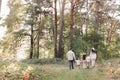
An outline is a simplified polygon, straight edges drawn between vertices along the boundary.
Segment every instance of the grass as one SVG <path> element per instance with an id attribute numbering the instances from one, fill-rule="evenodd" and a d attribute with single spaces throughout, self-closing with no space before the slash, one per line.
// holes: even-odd
<path id="1" fill-rule="evenodd" d="M 109 76 L 113 75 L 113 72 L 108 72 L 113 68 L 115 68 L 115 70 L 119 69 L 120 62 L 119 58 L 117 61 L 115 60 L 106 61 L 106 64 L 97 64 L 98 66 L 96 68 L 92 69 L 82 69 L 84 68 L 78 69 L 75 65 L 75 69 L 74 70 L 70 70 L 68 69 L 68 65 L 66 64 L 41 64 L 43 65 L 39 64 L 30 64 L 23 62 L 18 62 L 14 63 L 10 62 L 7 61 L 7 62 L 0 61 L 0 80 L 2 80 L 4 77 L 4 80 L 23 80 L 23 78 L 24 72 L 29 71 L 30 73 L 31 79 L 29 80 L 109 80 L 112 78 Z M 107 65 L 108 62 L 112 62 L 110 63 L 114 65 L 112 66 Z M 120 72 L 117 72 L 117 77 L 119 77 L 120 76 Z M 113 79 L 116 80 L 120 80 L 118 79 Z M 117 64 L 118 66 L 118 67 L 116 66 Z M 116 67 L 113 66 L 115 65 Z M 107 74 L 108 73 L 110 74 Z"/>
<path id="2" fill-rule="evenodd" d="M 104 74 L 101 72 L 97 71 L 93 69 L 79 69 L 75 68 L 74 70 L 70 70 L 66 67 L 68 66 L 65 67 L 64 65 L 64 68 L 60 69 L 56 69 L 55 67 L 52 67 L 54 71 L 55 68 L 55 71 L 58 71 L 54 73 L 57 74 L 56 76 L 51 78 L 52 79 L 44 79 L 47 80 L 104 80 Z M 59 67 L 58 65 L 57 67 Z"/>

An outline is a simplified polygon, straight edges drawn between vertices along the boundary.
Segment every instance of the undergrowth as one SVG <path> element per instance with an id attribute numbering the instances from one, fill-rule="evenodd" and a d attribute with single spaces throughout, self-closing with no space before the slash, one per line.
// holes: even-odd
<path id="1" fill-rule="evenodd" d="M 67 62 L 59 59 L 54 59 L 36 60 L 38 59 L 34 60 L 30 59 L 32 60 L 25 60 L 21 62 L 16 62 L 4 61 L 0 61 L 0 80 L 23 80 L 24 77 L 26 72 L 28 72 L 30 76 L 30 80 L 110 80 L 114 79 L 115 80 L 119 80 L 120 78 L 120 59 L 114 59 L 108 60 L 103 63 L 97 64 L 98 65 L 94 68 L 87 69 L 83 69 L 81 65 L 81 67 L 79 70 L 76 65 L 74 70 L 69 70 L 68 67 Z"/>

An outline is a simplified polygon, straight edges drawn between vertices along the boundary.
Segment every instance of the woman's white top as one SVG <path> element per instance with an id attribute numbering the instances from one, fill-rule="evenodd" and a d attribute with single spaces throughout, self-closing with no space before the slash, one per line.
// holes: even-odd
<path id="1" fill-rule="evenodd" d="M 95 60 L 97 57 L 96 53 L 92 52 L 90 54 L 90 59 L 94 60 L 93 59 Z"/>

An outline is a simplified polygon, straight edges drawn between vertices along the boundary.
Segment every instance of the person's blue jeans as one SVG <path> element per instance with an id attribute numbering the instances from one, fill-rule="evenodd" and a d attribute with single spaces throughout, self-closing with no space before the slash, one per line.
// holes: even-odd
<path id="1" fill-rule="evenodd" d="M 72 69 L 74 69 L 74 64 L 73 66 L 74 60 L 68 60 L 69 66 L 70 71 Z"/>

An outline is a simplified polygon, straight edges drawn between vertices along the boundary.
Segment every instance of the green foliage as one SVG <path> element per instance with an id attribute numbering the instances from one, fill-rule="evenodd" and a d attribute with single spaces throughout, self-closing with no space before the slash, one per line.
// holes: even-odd
<path id="1" fill-rule="evenodd" d="M 21 30 L 14 32 L 13 31 L 14 37 L 15 39 L 20 38 L 22 39 L 23 38 L 27 35 L 29 35 L 31 34 L 28 34 L 26 30 L 25 29 L 21 29 Z"/>
<path id="2" fill-rule="evenodd" d="M 22 4 L 21 0 L 13 1 L 15 0 L 10 0 L 8 3 L 10 9 L 10 13 L 9 14 L 5 20 L 4 24 L 7 25 L 8 30 L 9 28 L 13 30 L 15 30 L 13 29 L 17 26 L 18 27 L 20 25 L 21 21 L 21 19 L 22 21 L 24 16 L 22 16 L 24 12 L 24 6 Z"/>
<path id="3" fill-rule="evenodd" d="M 15 53 L 16 50 L 15 49 L 19 44 L 21 40 L 23 40 L 26 35 L 30 36 L 29 31 L 27 31 L 24 29 L 15 32 L 13 31 L 18 30 L 15 28 L 20 28 L 24 21 L 25 25 L 23 26 L 29 25 L 33 25 L 34 29 L 34 35 L 33 33 L 34 41 L 34 46 L 35 44 L 34 50 L 35 54 L 34 52 L 35 56 L 37 52 L 36 52 L 37 36 L 40 36 L 40 40 L 38 40 L 42 42 L 42 44 L 39 44 L 40 48 L 44 48 L 44 51 L 40 51 L 40 56 L 43 55 L 44 55 L 45 51 L 51 51 L 51 53 L 48 53 L 53 55 L 54 39 L 52 38 L 54 37 L 53 33 L 54 28 L 53 15 L 47 15 L 43 13 L 40 13 L 42 17 L 37 20 L 38 15 L 40 17 L 36 11 L 36 7 L 39 7 L 41 10 L 41 6 L 49 7 L 48 6 L 48 5 L 51 6 L 50 0 L 49 0 L 45 2 L 42 0 L 37 0 L 37 5 L 34 5 L 34 3 L 29 3 L 29 1 L 24 5 L 22 2 L 22 0 L 9 0 L 8 3 L 9 9 L 10 7 L 10 12 L 5 21 L 2 25 L 7 26 L 8 30 L 5 38 L 2 40 L 0 48 L 4 50 L 2 51 L 6 53 L 5 54 Z M 99 14 L 100 20 L 104 18 L 104 20 L 102 21 L 97 21 L 101 23 L 99 29 L 95 31 L 94 27 L 92 26 L 95 26 L 94 21 L 95 23 L 94 19 L 96 15 L 93 15 L 94 13 L 91 8 L 87 7 L 87 8 L 89 12 L 82 13 L 82 8 L 84 3 L 86 3 L 84 0 L 80 5 L 79 2 L 75 8 L 74 16 L 74 20 L 73 39 L 72 43 L 73 49 L 78 57 L 79 57 L 82 52 L 84 52 L 89 53 L 92 47 L 95 47 L 97 50 L 99 57 L 100 60 L 115 57 L 119 57 L 120 55 L 120 37 L 119 39 L 120 34 L 116 32 L 119 30 L 119 24 L 117 24 L 117 19 L 113 18 L 106 14 L 106 15 Z M 67 52 L 70 46 L 70 37 L 69 39 L 70 32 L 69 34 L 70 26 L 70 13 L 64 14 L 65 16 L 65 25 L 63 33 L 63 37 L 64 37 L 63 41 L 64 46 L 63 46 L 65 51 L 63 52 Z M 110 3 L 109 5 L 106 5 L 105 6 L 108 6 L 109 9 L 107 11 L 107 7 L 102 13 L 107 13 L 113 11 L 112 6 L 110 8 Z M 54 63 L 54 60 L 49 59 L 51 60 L 44 60 L 40 61 L 40 63 Z M 111 42 L 106 44 L 107 37 L 111 37 L 112 40 Z M 60 17 L 58 14 L 58 26 L 57 35 L 59 32 L 59 23 Z M 86 31 L 84 34 L 83 31 L 84 26 L 82 25 L 86 25 Z M 113 35 L 114 34 L 115 35 L 110 36 L 108 33 L 110 29 Z M 102 0 L 100 3 L 103 2 L 103 7 L 106 0 L 104 2 Z M 40 29 L 40 33 L 38 34 L 39 29 Z M 114 30 L 112 32 L 112 26 Z M 95 4 L 90 4 L 91 6 Z M 78 8 L 79 10 L 81 12 L 78 12 Z M 86 18 L 89 17 L 89 19 Z"/>
<path id="4" fill-rule="evenodd" d="M 99 34 L 92 32 L 92 33 L 84 35 L 83 37 L 83 41 L 84 39 L 89 45 L 90 43 L 90 47 L 94 47 L 97 48 L 97 46 L 103 44 L 102 41 L 103 41 L 103 37 Z"/>
<path id="5" fill-rule="evenodd" d="M 78 56 L 79 57 L 81 53 L 86 52 L 87 52 L 87 45 L 84 40 L 80 39 L 82 38 L 76 38 L 78 39 L 74 39 L 73 45 L 73 49 L 75 52 L 77 57 Z"/>
<path id="6" fill-rule="evenodd" d="M 34 20 L 26 20 L 25 23 L 27 25 L 31 25 L 35 24 Z"/>
<path id="7" fill-rule="evenodd" d="M 16 48 L 21 38 L 20 37 L 21 37 L 19 33 L 17 34 L 16 32 L 16 34 L 15 36 L 14 31 L 19 29 L 21 26 L 24 16 L 23 17 L 24 12 L 24 8 L 25 8 L 23 5 L 21 0 L 9 0 L 8 3 L 9 9 L 10 7 L 10 12 L 7 17 L 7 18 L 3 20 L 3 26 L 6 26 L 7 28 L 7 32 L 5 37 L 3 41 L 2 39 L 2 44 L 1 44 L 4 54 L 10 53 L 8 54 L 11 55 L 11 53 L 15 53 L 16 52 L 15 48 Z M 16 39 L 16 36 L 17 35 L 18 36 Z"/>
<path id="8" fill-rule="evenodd" d="M 29 64 L 61 64 L 65 62 L 61 59 L 59 58 L 45 58 L 43 59 L 28 59 L 21 61 Z"/>

